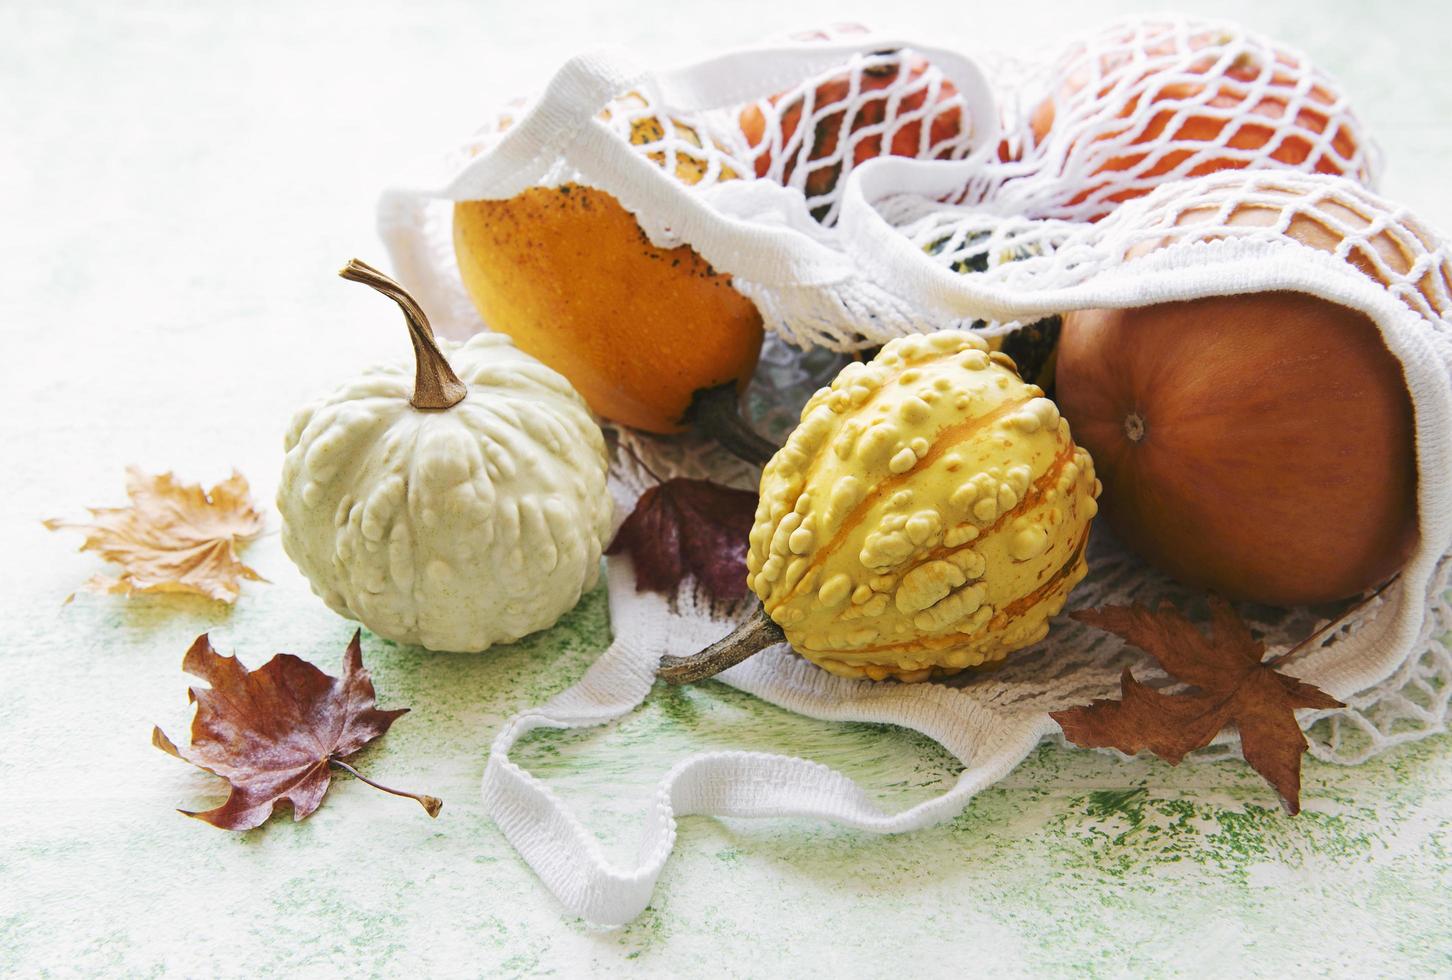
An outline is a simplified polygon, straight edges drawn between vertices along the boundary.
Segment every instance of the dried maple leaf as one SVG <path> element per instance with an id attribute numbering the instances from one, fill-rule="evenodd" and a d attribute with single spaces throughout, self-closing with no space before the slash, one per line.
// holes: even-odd
<path id="1" fill-rule="evenodd" d="M 718 599 L 737 599 L 745 595 L 745 558 L 757 501 L 755 493 L 701 480 L 674 477 L 644 491 L 607 551 L 608 555 L 628 551 L 633 559 L 637 589 L 673 593 L 688 573 L 694 575 L 709 594 Z"/>
<path id="2" fill-rule="evenodd" d="M 81 551 L 92 550 L 123 568 L 118 577 L 96 576 L 87 583 L 92 589 L 123 594 L 170 592 L 197 593 L 229 604 L 237 600 L 241 579 L 265 581 L 255 570 L 239 561 L 237 547 L 259 535 L 264 520 L 251 503 L 247 481 L 239 472 L 205 492 L 200 485 L 182 485 L 169 473 L 153 477 L 132 466 L 127 471 L 128 507 L 91 508 L 92 523 L 71 523 L 54 519 L 43 522 L 50 530 L 71 529 L 86 532 Z"/>
<path id="3" fill-rule="evenodd" d="M 153 745 L 227 780 L 232 790 L 223 805 L 204 812 L 179 811 L 224 829 L 245 830 L 261 825 L 284 800 L 291 804 L 297 821 L 316 810 L 330 784 L 330 768 L 339 768 L 383 791 L 417 800 L 434 817 L 443 805 L 436 798 L 398 791 L 371 782 L 341 760 L 380 736 L 408 709 L 378 710 L 374 686 L 362 665 L 359 633 L 355 633 L 346 651 L 342 678 L 334 678 L 296 656 L 279 653 L 259 669 L 250 672 L 234 658 L 217 654 L 205 633 L 196 640 L 184 657 L 183 670 L 209 682 L 210 688 L 190 687 L 189 699 L 197 705 L 189 748 L 179 749 L 158 727 L 153 730 Z"/>
<path id="4" fill-rule="evenodd" d="M 1255 638 L 1228 602 L 1211 597 L 1212 631 L 1207 637 L 1169 602 L 1154 611 L 1140 605 L 1076 611 L 1073 618 L 1118 635 L 1155 658 L 1167 673 L 1197 690 L 1167 695 L 1139 683 L 1127 667 L 1121 677 L 1122 700 L 1095 699 L 1091 704 L 1051 713 L 1070 741 L 1083 747 L 1114 748 L 1130 755 L 1145 749 L 1175 765 L 1189 752 L 1207 745 L 1228 723 L 1237 726 L 1243 758 L 1276 789 L 1292 814 L 1299 812 L 1301 757 L 1309 747 L 1293 713 L 1298 708 L 1342 708 L 1342 703 L 1315 687 L 1278 672 L 1272 663 L 1262 662 L 1266 645 Z"/>

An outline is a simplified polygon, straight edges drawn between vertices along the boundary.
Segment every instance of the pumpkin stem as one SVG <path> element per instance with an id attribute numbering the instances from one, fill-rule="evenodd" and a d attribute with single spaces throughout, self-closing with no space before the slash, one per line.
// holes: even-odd
<path id="1" fill-rule="evenodd" d="M 339 273 L 342 278 L 368 285 L 395 301 L 403 311 L 410 333 L 416 359 L 416 373 L 414 390 L 409 403 L 421 410 L 443 410 L 454 406 L 467 395 L 467 387 L 457 376 L 437 346 L 432 330 L 422 309 L 400 284 L 376 269 L 357 259 L 351 259 Z"/>
<path id="2" fill-rule="evenodd" d="M 727 636 L 696 654 L 684 657 L 667 655 L 662 657 L 657 675 L 671 685 L 681 685 L 709 678 L 747 659 L 760 651 L 785 641 L 784 632 L 768 615 L 759 603 L 752 617 Z"/>
<path id="3" fill-rule="evenodd" d="M 350 765 L 335 757 L 329 757 L 328 762 L 330 766 L 346 772 L 368 785 L 383 792 L 417 801 L 424 808 L 431 818 L 436 818 L 441 810 L 442 806 L 442 801 L 435 797 L 389 788 L 366 777 Z"/>
<path id="4" fill-rule="evenodd" d="M 735 381 L 712 388 L 696 391 L 685 421 L 699 431 L 718 442 L 729 452 L 746 462 L 758 466 L 764 466 L 780 447 L 760 435 L 742 415 Z"/>
<path id="5" fill-rule="evenodd" d="M 1137 411 L 1133 411 L 1124 419 L 1124 429 L 1126 437 L 1132 442 L 1137 443 L 1143 440 L 1147 433 L 1147 423 L 1143 416 Z"/>

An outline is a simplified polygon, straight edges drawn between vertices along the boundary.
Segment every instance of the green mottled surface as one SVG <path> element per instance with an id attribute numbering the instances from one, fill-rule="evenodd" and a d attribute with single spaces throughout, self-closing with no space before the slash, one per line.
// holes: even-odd
<path id="1" fill-rule="evenodd" d="M 495 94 L 529 88 L 564 55 L 608 40 L 633 46 L 651 63 L 676 63 L 762 33 L 781 12 L 763 2 L 635 14 L 628 8 L 433 1 L 365 14 L 354 5 L 132 3 L 112 6 L 22 0 L 0 7 L 0 300 L 0 447 L 0 972 L 11 975 L 493 974 L 960 975 L 978 970 L 1079 975 L 1432 975 L 1452 973 L 1452 739 L 1430 739 L 1351 770 L 1308 763 L 1302 816 L 1284 817 L 1259 779 L 1239 763 L 1180 768 L 1045 747 L 948 825 L 884 839 L 810 822 L 686 819 L 651 909 L 624 930 L 598 931 L 564 915 L 483 815 L 478 788 L 488 742 L 503 719 L 574 681 L 609 639 L 603 592 L 593 593 L 553 631 L 483 656 L 435 655 L 363 640 L 383 705 L 414 708 L 356 761 L 372 777 L 444 797 L 441 818 L 341 777 L 315 816 L 233 836 L 175 814 L 220 800 L 219 782 L 151 748 L 153 722 L 179 735 L 187 723 L 182 653 L 200 630 L 253 666 L 284 649 L 336 671 L 352 628 L 314 600 L 270 534 L 247 553 L 271 584 L 249 584 L 234 610 L 196 599 L 63 598 L 101 566 L 37 521 L 119 501 L 127 462 L 210 482 L 237 465 L 266 501 L 276 484 L 283 429 L 294 406 L 375 360 L 408 353 L 398 317 L 331 274 L 350 255 L 382 261 L 372 230 L 374 194 L 417 152 L 454 138 Z M 896 729 L 812 722 L 712 683 L 690 691 L 657 691 L 641 709 L 610 729 L 531 736 L 516 758 L 549 780 L 622 862 L 632 855 L 644 803 L 664 771 L 689 752 L 728 747 L 799 753 L 850 773 L 887 805 L 906 805 L 944 788 L 957 767 L 935 744 Z M 1446 229 L 1452 221 L 1443 160 L 1452 143 L 1452 87 L 1442 51 L 1424 39 L 1447 33 L 1443 4 L 1399 4 L 1394 16 L 1367 6 L 1233 2 L 1212 8 L 1308 47 L 1344 80 L 1393 161 L 1385 189 Z M 895 11 L 904 31 L 972 45 L 1027 44 L 1022 10 L 941 5 Z M 870 3 L 804 4 L 791 22 L 883 17 Z M 1045 2 L 1033 10 L 1067 32 L 1108 14 Z"/>

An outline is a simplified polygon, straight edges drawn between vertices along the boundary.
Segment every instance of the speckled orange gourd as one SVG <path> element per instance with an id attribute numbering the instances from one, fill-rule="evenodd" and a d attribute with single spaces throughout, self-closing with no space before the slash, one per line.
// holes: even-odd
<path id="1" fill-rule="evenodd" d="M 764 470 L 748 558 L 748 583 L 797 652 L 842 676 L 919 681 L 997 660 L 1046 636 L 1049 621 L 1086 573 L 1085 546 L 1100 487 L 1088 452 L 1076 446 L 1054 403 L 1019 378 L 1012 361 L 967 332 L 948 331 L 890 341 L 872 362 L 850 365 L 806 404 L 798 428 Z"/>
<path id="2" fill-rule="evenodd" d="M 753 375 L 763 338 L 763 320 L 755 306 L 688 244 L 665 249 L 652 244 L 630 211 L 603 189 L 567 182 L 559 187 L 532 187 L 509 199 L 458 202 L 453 210 L 454 247 L 462 282 L 486 324 L 513 337 L 520 348 L 565 376 L 599 416 L 657 434 L 681 432 L 697 392 L 734 382 L 742 392 Z M 696 128 L 677 118 L 651 114 L 630 119 L 629 139 L 647 158 L 688 186 L 702 182 L 710 171 L 702 140 Z M 643 96 L 630 92 L 601 115 L 646 107 Z M 715 180 L 738 179 L 736 171 L 723 166 Z"/>

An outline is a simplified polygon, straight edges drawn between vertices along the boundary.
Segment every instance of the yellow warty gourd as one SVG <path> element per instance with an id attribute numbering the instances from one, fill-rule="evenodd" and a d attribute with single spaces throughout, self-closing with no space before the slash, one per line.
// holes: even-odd
<path id="1" fill-rule="evenodd" d="M 1086 573 L 1085 546 L 1100 487 L 1089 454 L 1074 444 L 1066 421 L 1038 387 L 1021 381 L 1011 360 L 968 332 L 948 331 L 893 340 L 871 362 L 850 365 L 806 404 L 798 427 L 764 470 L 748 558 L 748 584 L 798 653 L 842 676 L 920 681 L 999 659 L 1046 636 L 1049 621 Z"/>

